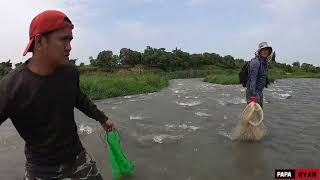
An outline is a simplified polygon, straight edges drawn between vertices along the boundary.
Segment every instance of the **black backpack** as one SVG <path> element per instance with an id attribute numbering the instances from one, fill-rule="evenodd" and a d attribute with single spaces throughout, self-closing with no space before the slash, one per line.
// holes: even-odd
<path id="1" fill-rule="evenodd" d="M 247 62 L 243 65 L 239 74 L 240 84 L 242 84 L 243 87 L 246 87 L 248 79 L 249 67 L 251 61 L 249 61 Z M 268 86 L 270 83 L 268 77 L 267 78 L 265 87 L 268 88 Z M 261 66 L 261 62 L 259 68 L 259 70 Z"/>
<path id="2" fill-rule="evenodd" d="M 242 84 L 243 87 L 246 87 L 247 82 L 248 78 L 248 74 L 250 61 L 248 62 L 247 62 L 243 65 L 239 74 L 240 84 Z"/>

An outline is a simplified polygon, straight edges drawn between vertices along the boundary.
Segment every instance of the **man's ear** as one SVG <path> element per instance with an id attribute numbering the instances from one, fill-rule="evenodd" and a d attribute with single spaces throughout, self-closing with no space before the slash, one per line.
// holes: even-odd
<path id="1" fill-rule="evenodd" d="M 34 45 L 34 50 L 37 49 L 41 48 L 41 47 L 43 43 L 42 41 L 43 41 L 42 35 L 38 34 L 35 36 Z"/>

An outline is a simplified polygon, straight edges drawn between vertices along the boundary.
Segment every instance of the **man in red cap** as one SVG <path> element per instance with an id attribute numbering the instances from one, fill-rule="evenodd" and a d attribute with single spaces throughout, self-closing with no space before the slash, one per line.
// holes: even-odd
<path id="1" fill-rule="evenodd" d="M 86 152 L 81 143 L 77 131 L 77 127 L 74 118 L 74 108 L 79 109 L 89 117 L 94 119 L 101 123 L 102 127 L 108 132 L 112 131 L 114 127 L 113 122 L 101 111 L 97 107 L 86 95 L 82 93 L 79 84 L 79 73 L 74 65 L 69 62 L 69 54 L 71 50 L 70 42 L 73 38 L 72 31 L 73 25 L 68 17 L 63 12 L 52 10 L 48 10 L 37 15 L 32 21 L 30 26 L 29 35 L 30 40 L 23 54 L 25 56 L 28 52 L 32 52 L 32 57 L 23 64 L 12 71 L 0 81 L 0 125 L 9 117 L 20 135 L 25 141 L 26 169 L 25 179 L 35 180 L 36 179 L 62 179 L 66 178 L 85 179 L 103 179 L 98 171 L 94 161 L 87 161 Z"/>

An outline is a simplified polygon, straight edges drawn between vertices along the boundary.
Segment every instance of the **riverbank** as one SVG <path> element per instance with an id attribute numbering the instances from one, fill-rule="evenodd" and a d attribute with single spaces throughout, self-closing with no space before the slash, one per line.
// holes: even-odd
<path id="1" fill-rule="evenodd" d="M 226 70 L 212 69 L 210 70 L 189 70 L 169 72 L 151 72 L 147 71 L 143 72 L 135 73 L 134 72 L 118 74 L 114 73 L 98 73 L 82 74 L 80 82 L 81 89 L 92 99 L 101 99 L 114 97 L 123 96 L 146 93 L 150 93 L 158 91 L 168 86 L 169 80 L 174 79 L 203 78 L 205 82 L 217 84 L 229 85 L 234 84 L 239 84 L 239 78 L 236 70 Z M 287 73 L 274 71 L 270 70 L 270 81 L 274 82 L 279 79 L 292 78 L 320 78 L 320 73 Z"/>

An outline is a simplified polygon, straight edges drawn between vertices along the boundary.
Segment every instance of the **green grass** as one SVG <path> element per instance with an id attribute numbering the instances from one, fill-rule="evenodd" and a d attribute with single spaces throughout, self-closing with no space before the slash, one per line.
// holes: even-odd
<path id="1" fill-rule="evenodd" d="M 158 91 L 163 88 L 168 86 L 170 79 L 195 78 L 199 78 L 204 77 L 215 72 L 215 70 L 183 70 L 185 71 L 165 72 L 160 72 L 154 73 L 150 72 L 136 73 L 131 72 L 118 74 L 114 73 L 97 72 L 97 73 L 92 72 L 88 72 L 81 74 L 80 81 L 80 86 L 83 92 L 87 94 L 90 98 L 95 99 L 101 99 L 122 96 L 138 94 L 147 93 Z"/>
<path id="2" fill-rule="evenodd" d="M 158 90 L 168 86 L 168 81 L 167 77 L 157 74 L 153 74 L 142 74 L 120 75 L 106 74 L 90 75 L 80 76 L 80 86 L 83 92 L 87 94 L 90 98 L 95 99 L 100 99 L 121 96 L 129 95 L 146 93 L 158 91 Z"/>
<path id="3" fill-rule="evenodd" d="M 80 81 L 80 86 L 83 92 L 93 99 L 101 99 L 122 96 L 154 92 L 168 86 L 170 79 L 199 78 L 204 78 L 205 82 L 228 85 L 233 84 L 239 84 L 238 70 L 224 69 L 214 66 L 207 66 L 196 69 L 192 69 L 170 72 L 166 72 L 159 70 L 145 70 L 137 72 L 125 70 L 112 73 L 103 71 L 96 68 L 89 68 L 81 70 Z M 320 73 L 308 73 L 300 71 L 293 73 L 286 73 L 278 69 L 270 69 L 270 80 L 273 81 L 286 78 L 320 78 Z"/>
<path id="4" fill-rule="evenodd" d="M 320 78 L 320 73 L 306 73 L 302 74 L 298 73 L 286 74 L 276 74 L 278 73 L 272 74 L 271 72 L 270 77 L 270 79 L 273 80 L 283 79 L 290 78 Z"/>
<path id="5" fill-rule="evenodd" d="M 240 84 L 238 74 L 234 72 L 230 72 L 230 73 L 217 74 L 213 75 L 209 75 L 203 80 L 206 82 L 218 84 L 230 85 L 231 84 Z M 309 73 L 301 72 L 291 73 L 287 73 L 280 71 L 275 71 L 271 70 L 269 79 L 272 83 L 273 82 L 280 79 L 293 78 L 320 78 L 320 73 Z"/>
<path id="6" fill-rule="evenodd" d="M 205 77 L 204 81 L 211 83 L 228 85 L 235 84 L 239 84 L 238 70 L 234 70 L 211 68 L 213 69 L 207 70 L 188 70 L 169 72 L 150 72 L 146 71 L 141 73 L 128 72 L 117 74 L 118 73 L 92 72 L 88 72 L 81 75 L 80 82 L 81 89 L 92 99 L 101 99 L 122 96 L 147 93 L 158 91 L 163 88 L 168 86 L 168 81 L 171 79 L 196 78 L 201 78 Z M 320 78 L 320 73 L 304 73 L 298 72 L 290 74 L 280 71 L 276 71 L 270 70 L 270 80 L 273 81 L 280 79 L 289 78 Z"/>

